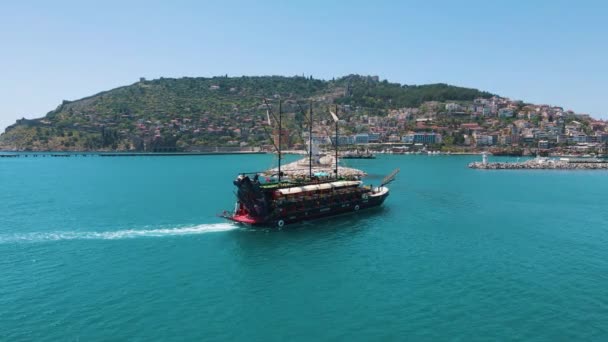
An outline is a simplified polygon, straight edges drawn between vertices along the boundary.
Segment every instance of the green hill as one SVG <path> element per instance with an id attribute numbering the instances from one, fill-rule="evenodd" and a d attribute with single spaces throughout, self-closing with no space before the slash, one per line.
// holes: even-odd
<path id="1" fill-rule="evenodd" d="M 299 111 L 298 104 L 313 100 L 318 110 L 325 110 L 329 104 L 349 105 L 360 108 L 355 115 L 385 115 L 390 108 L 417 107 L 425 101 L 469 101 L 479 97 L 491 97 L 490 93 L 442 84 L 411 86 L 379 81 L 377 77 L 351 75 L 328 81 L 302 77 L 265 76 L 261 77 L 165 78 L 140 82 L 107 91 L 74 101 L 65 101 L 43 118 L 30 120 L 23 119 L 8 128 L 0 137 L 0 149 L 11 150 L 154 150 L 160 148 L 187 149 L 193 146 L 217 146 L 247 143 L 251 145 L 268 142 L 262 126 L 265 119 L 264 98 L 283 99 L 287 125 L 293 125 Z"/>

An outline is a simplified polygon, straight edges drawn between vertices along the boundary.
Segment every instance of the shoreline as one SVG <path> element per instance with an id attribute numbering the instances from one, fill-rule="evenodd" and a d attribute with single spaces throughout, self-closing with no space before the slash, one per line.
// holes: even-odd
<path id="1" fill-rule="evenodd" d="M 140 157 L 147 156 L 151 157 L 172 156 L 195 156 L 218 155 L 249 155 L 276 154 L 276 152 L 258 151 L 234 151 L 190 152 L 129 152 L 93 151 L 0 151 L 0 158 L 39 157 L 110 157 Z M 431 157 L 442 156 L 474 156 L 483 155 L 483 152 L 454 152 L 450 153 L 426 154 L 428 153 L 375 153 L 378 155 L 413 156 L 427 156 Z M 590 159 L 595 157 L 576 156 L 568 155 L 552 155 L 553 158 L 567 158 Z M 284 155 L 306 155 L 306 152 L 294 150 L 289 150 L 281 153 Z M 521 156 L 517 158 L 532 158 L 535 156 Z M 607 158 L 602 155 L 595 158 Z M 509 156 L 494 156 L 497 157 L 511 157 Z"/>
<path id="2" fill-rule="evenodd" d="M 46 157 L 140 157 L 185 156 L 225 155 L 241 155 L 262 154 L 266 154 L 266 152 L 253 151 L 231 152 L 91 152 L 61 151 L 29 152 L 0 151 L 0 158 L 11 158 Z"/>

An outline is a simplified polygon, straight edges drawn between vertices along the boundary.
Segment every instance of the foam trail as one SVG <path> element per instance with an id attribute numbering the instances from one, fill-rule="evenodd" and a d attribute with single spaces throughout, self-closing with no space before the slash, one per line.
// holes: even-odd
<path id="1" fill-rule="evenodd" d="M 217 223 L 213 224 L 203 224 L 199 225 L 174 228 L 144 229 L 131 229 L 125 230 L 96 232 L 92 231 L 63 231 L 22 233 L 8 234 L 0 234 L 0 244 L 25 242 L 39 242 L 69 240 L 114 240 L 145 237 L 162 237 L 171 236 L 192 235 L 226 231 L 237 229 L 238 226 L 228 223 Z"/>

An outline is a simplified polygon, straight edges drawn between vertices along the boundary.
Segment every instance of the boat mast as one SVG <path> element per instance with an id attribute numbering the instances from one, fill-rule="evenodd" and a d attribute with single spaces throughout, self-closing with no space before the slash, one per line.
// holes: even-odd
<path id="1" fill-rule="evenodd" d="M 313 111 L 312 106 L 313 104 L 311 100 L 310 102 L 309 115 L 309 179 L 312 179 L 312 154 L 313 156 L 312 150 L 313 146 L 312 145 L 312 134 L 313 128 L 312 130 L 313 116 Z"/>
<path id="2" fill-rule="evenodd" d="M 336 132 L 335 133 L 336 138 L 335 151 L 335 172 L 336 180 L 338 177 L 338 143 L 339 145 L 338 139 L 339 141 L 338 134 L 338 120 L 336 120 L 335 125 Z M 338 111 L 338 107 L 336 104 L 336 114 Z"/>
<path id="3" fill-rule="evenodd" d="M 282 104 L 280 99 L 279 102 L 279 112 L 278 127 L 279 125 L 278 132 L 278 182 L 280 186 L 281 180 L 281 150 L 282 130 Z"/>

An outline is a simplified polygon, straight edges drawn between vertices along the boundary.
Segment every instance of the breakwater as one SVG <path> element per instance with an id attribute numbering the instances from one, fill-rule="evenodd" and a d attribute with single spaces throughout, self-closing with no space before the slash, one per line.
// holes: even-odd
<path id="1" fill-rule="evenodd" d="M 538 158 L 520 162 L 475 162 L 468 164 L 469 168 L 478 169 L 498 170 L 507 169 L 549 169 L 572 170 L 592 170 L 601 169 L 608 170 L 608 160 L 579 160 L 575 161 L 565 160 L 558 160 L 542 158 Z"/>

